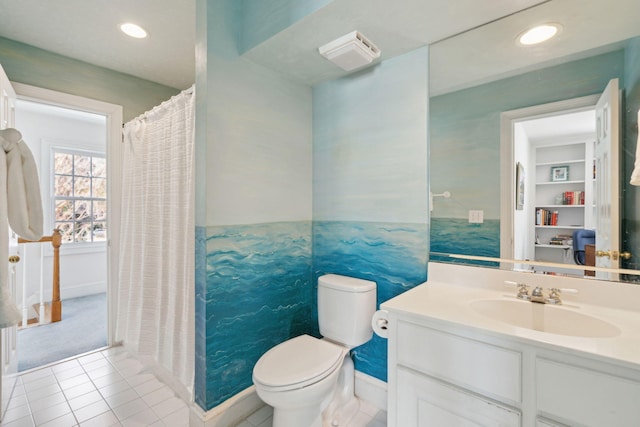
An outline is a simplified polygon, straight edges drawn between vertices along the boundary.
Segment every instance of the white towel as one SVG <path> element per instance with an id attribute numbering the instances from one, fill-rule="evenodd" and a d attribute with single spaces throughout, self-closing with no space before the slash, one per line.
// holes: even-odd
<path id="1" fill-rule="evenodd" d="M 634 167 L 630 180 L 630 184 L 636 186 L 640 186 L 640 109 L 638 112 L 638 138 L 636 148 L 636 155 Z"/>
<path id="2" fill-rule="evenodd" d="M 7 222 L 18 235 L 28 240 L 39 240 L 43 233 L 43 214 L 39 182 L 36 165 L 31 152 L 22 139 L 20 132 L 15 129 L 0 130 L 0 193 L 0 329 L 18 323 L 21 317 L 17 307 L 9 294 L 7 286 L 8 272 L 7 264 L 8 256 L 8 243 Z"/>

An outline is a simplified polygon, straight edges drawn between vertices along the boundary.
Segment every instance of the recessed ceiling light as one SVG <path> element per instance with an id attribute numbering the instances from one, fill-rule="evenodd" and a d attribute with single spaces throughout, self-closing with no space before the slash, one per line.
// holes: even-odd
<path id="1" fill-rule="evenodd" d="M 548 24 L 539 25 L 528 30 L 521 34 L 518 38 L 518 43 L 526 46 L 538 44 L 546 41 L 550 39 L 558 34 L 561 28 L 560 24 L 550 23 L 546 23 Z"/>
<path id="2" fill-rule="evenodd" d="M 123 23 L 125 24 L 121 24 L 120 28 L 123 32 L 129 36 L 136 38 L 143 38 L 147 37 L 147 32 L 141 27 L 135 24 L 131 23 Z"/>

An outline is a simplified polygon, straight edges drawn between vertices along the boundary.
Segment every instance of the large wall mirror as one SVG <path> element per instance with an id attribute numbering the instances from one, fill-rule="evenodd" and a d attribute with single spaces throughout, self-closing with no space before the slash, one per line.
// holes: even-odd
<path id="1" fill-rule="evenodd" d="M 552 0 L 432 45 L 430 52 L 430 185 L 433 196 L 431 219 L 431 260 L 513 267 L 556 274 L 592 275 L 609 280 L 640 281 L 640 187 L 629 184 L 636 159 L 640 99 L 640 28 L 637 24 L 640 8 L 638 0 Z M 536 45 L 525 45 L 517 40 L 525 30 L 540 24 L 557 24 L 556 37 Z M 597 267 L 584 257 L 584 246 L 591 248 Z M 610 151 L 600 152 L 608 139 Z M 436 197 L 447 192 L 451 197 Z"/>

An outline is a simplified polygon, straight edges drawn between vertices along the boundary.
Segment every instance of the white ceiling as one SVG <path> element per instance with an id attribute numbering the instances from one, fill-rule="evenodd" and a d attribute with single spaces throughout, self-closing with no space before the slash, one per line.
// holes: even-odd
<path id="1" fill-rule="evenodd" d="M 76 59 L 139 77 L 179 89 L 184 89 L 192 85 L 195 79 L 195 0 L 0 0 L 0 36 L 21 42 Z M 137 23 L 150 32 L 147 39 L 133 39 L 120 32 L 119 25 L 129 21 Z"/>
<path id="2" fill-rule="evenodd" d="M 496 74 L 508 75 L 518 73 L 539 62 L 559 61 L 578 52 L 627 38 L 639 32 L 640 1 L 636 0 L 457 0 L 333 0 L 328 5 L 245 53 L 244 57 L 309 85 L 342 76 L 347 73 L 318 55 L 318 47 L 355 29 L 362 33 L 381 49 L 383 60 L 438 41 L 431 49 L 431 93 L 436 94 L 491 80 Z M 15 40 L 63 55 L 180 89 L 188 88 L 195 80 L 195 0 L 0 0 L 0 36 Z M 543 47 L 524 51 L 513 42 L 516 35 L 531 24 L 550 20 L 560 22 L 564 29 L 558 40 Z M 119 24 L 126 21 L 136 22 L 150 31 L 147 39 L 132 39 L 119 32 Z M 456 37 L 452 36 L 475 27 L 479 28 Z M 506 18 L 487 26 L 481 25 L 501 18 Z"/>
<path id="3" fill-rule="evenodd" d="M 354 30 L 359 31 L 382 51 L 379 61 L 388 59 L 508 15 L 547 0 L 455 0 L 334 0 L 319 11 L 288 28 L 246 53 L 244 57 L 310 85 L 348 74 L 319 55 L 317 48 Z"/>
<path id="4" fill-rule="evenodd" d="M 431 49 L 430 76 L 430 95 L 435 95 L 522 73 L 531 69 L 545 67 L 621 48 L 620 42 L 640 34 L 640 0 L 554 0 L 505 18 L 488 25 L 435 44 Z M 522 47 L 516 43 L 517 36 L 526 29 L 538 24 L 548 22 L 561 23 L 562 29 L 559 35 L 550 41 L 536 46 Z"/>
<path id="5" fill-rule="evenodd" d="M 0 36 L 21 42 L 66 56 L 180 89 L 190 86 L 195 81 L 195 0 L 0 0 Z M 361 31 L 382 49 L 382 59 L 389 58 L 543 1 L 539 0 L 482 0 L 458 0 L 454 2 L 447 0 L 335 0 L 324 8 L 247 53 L 248 58 L 309 84 L 346 74 L 319 56 L 317 47 L 355 29 Z M 119 31 L 119 23 L 134 21 L 148 30 L 149 38 L 140 40 L 127 37 Z"/>

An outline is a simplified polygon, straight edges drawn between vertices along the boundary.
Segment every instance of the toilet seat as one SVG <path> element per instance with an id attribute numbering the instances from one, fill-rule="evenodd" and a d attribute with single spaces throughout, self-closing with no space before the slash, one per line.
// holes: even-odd
<path id="1" fill-rule="evenodd" d="M 284 391 L 301 388 L 320 381 L 329 375 L 341 366 L 343 358 L 348 350 L 335 344 L 306 335 L 302 335 L 277 345 L 263 355 L 256 364 L 253 371 L 253 381 L 259 383 L 262 388 L 274 391 Z"/>

